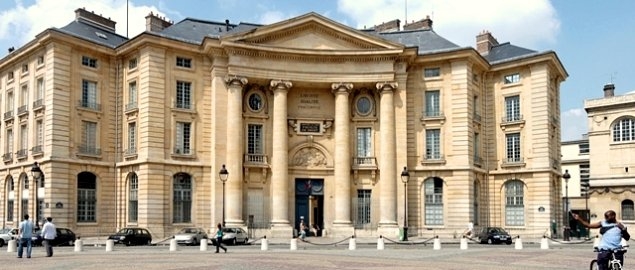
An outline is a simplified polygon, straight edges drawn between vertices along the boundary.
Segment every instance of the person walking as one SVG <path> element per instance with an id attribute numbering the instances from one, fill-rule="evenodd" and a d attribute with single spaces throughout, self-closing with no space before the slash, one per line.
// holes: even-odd
<path id="1" fill-rule="evenodd" d="M 53 247 L 52 242 L 55 238 L 57 236 L 56 233 L 56 228 L 54 224 L 52 222 L 52 218 L 47 216 L 46 220 L 48 221 L 44 224 L 42 231 L 41 230 L 41 235 L 43 239 L 43 243 L 46 251 L 46 257 L 52 257 L 53 255 Z"/>
<path id="2" fill-rule="evenodd" d="M 573 220 L 574 219 L 587 228 L 599 228 L 602 235 L 600 242 L 598 246 L 599 251 L 597 257 L 598 270 L 607 270 L 609 261 L 611 258 L 611 254 L 613 250 L 618 250 L 621 248 L 622 238 L 628 241 L 630 239 L 630 235 L 624 225 L 616 220 L 616 213 L 612 210 L 607 210 L 604 215 L 605 220 L 592 223 L 590 223 L 581 218 L 578 214 L 572 213 Z M 619 260 L 623 268 L 624 262 L 624 251 L 615 252 L 615 257 Z"/>
<path id="3" fill-rule="evenodd" d="M 18 233 L 20 240 L 18 250 L 17 258 L 22 258 L 23 252 L 24 247 L 26 246 L 26 254 L 27 258 L 31 258 L 32 249 L 32 245 L 33 223 L 29 219 L 29 215 L 25 213 L 24 220 L 19 224 Z"/>
<path id="4" fill-rule="evenodd" d="M 223 249 L 225 253 L 227 252 L 227 248 L 223 246 L 222 245 L 223 232 L 221 223 L 218 223 L 217 228 L 216 235 L 215 233 L 216 243 L 216 252 L 214 253 L 219 253 L 219 249 Z"/>

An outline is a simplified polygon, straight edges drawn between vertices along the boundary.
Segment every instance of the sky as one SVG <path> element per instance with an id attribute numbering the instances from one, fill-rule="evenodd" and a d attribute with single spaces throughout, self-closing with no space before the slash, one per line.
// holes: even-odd
<path id="1" fill-rule="evenodd" d="M 5 56 L 9 47 L 19 48 L 47 28 L 65 26 L 75 18 L 74 9 L 84 8 L 115 20 L 118 34 L 132 38 L 145 30 L 145 18 L 150 12 L 157 13 L 171 21 L 178 22 L 188 17 L 210 21 L 223 22 L 227 19 L 232 23 L 243 22 L 261 24 L 273 23 L 311 12 L 320 14 L 340 23 L 359 29 L 367 28 L 396 19 L 409 22 L 421 20 L 429 15 L 433 21 L 433 28 L 435 32 L 458 45 L 475 47 L 475 35 L 484 30 L 490 31 L 500 43 L 509 42 L 514 45 L 538 51 L 555 51 L 570 76 L 561 85 L 561 109 L 562 141 L 580 140 L 587 131 L 587 122 L 584 101 L 603 97 L 603 86 L 609 82 L 616 86 L 615 95 L 621 95 L 635 91 L 635 25 L 635 1 L 627 0 L 597 1 L 592 0 L 423 0 L 208 0 L 0 0 L 0 59 Z"/>

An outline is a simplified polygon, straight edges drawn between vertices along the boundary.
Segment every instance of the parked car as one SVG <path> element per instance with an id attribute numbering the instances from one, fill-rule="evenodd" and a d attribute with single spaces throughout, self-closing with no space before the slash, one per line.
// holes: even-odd
<path id="1" fill-rule="evenodd" d="M 65 228 L 56 228 L 56 238 L 50 243 L 54 246 L 64 246 L 62 245 L 72 246 L 76 240 L 76 236 L 74 232 L 69 229 Z M 43 238 L 41 234 L 41 229 L 37 229 L 33 234 L 32 239 L 32 245 L 38 246 L 43 244 Z"/>
<path id="2" fill-rule="evenodd" d="M 188 227 L 182 229 L 174 235 L 174 240 L 176 238 L 177 244 L 196 245 L 204 241 L 206 242 L 208 237 L 204 229 L 195 227 Z"/>
<path id="3" fill-rule="evenodd" d="M 10 241 L 10 240 L 17 239 L 17 235 L 18 229 L 15 229 L 8 228 L 0 230 L 0 247 L 2 247 Z"/>
<path id="4" fill-rule="evenodd" d="M 115 244 L 124 244 L 128 246 L 133 245 L 150 245 L 152 241 L 152 237 L 148 230 L 144 228 L 122 228 L 115 234 L 109 236 L 107 240 L 113 240 Z"/>
<path id="5" fill-rule="evenodd" d="M 484 227 L 480 232 L 478 236 L 481 243 L 485 243 L 489 244 L 500 243 L 512 244 L 512 238 L 510 234 L 502 228 L 498 227 Z"/>
<path id="6" fill-rule="evenodd" d="M 248 242 L 248 235 L 246 231 L 241 228 L 235 227 L 237 228 L 229 227 L 225 227 L 221 230 L 223 230 L 223 235 L 222 242 L 230 244 L 235 245 L 238 243 L 247 244 Z M 212 241 L 213 244 L 216 244 L 215 232 Z"/>

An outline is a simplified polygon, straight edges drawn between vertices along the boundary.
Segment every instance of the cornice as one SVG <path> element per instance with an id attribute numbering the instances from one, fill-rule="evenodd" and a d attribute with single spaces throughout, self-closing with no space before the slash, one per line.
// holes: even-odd
<path id="1" fill-rule="evenodd" d="M 236 55 L 281 60 L 285 60 L 309 62 L 370 62 L 395 61 L 400 58 L 401 50 L 379 51 L 331 51 L 311 50 L 289 49 L 279 49 L 245 46 L 229 46 L 224 48 L 227 55 Z"/>

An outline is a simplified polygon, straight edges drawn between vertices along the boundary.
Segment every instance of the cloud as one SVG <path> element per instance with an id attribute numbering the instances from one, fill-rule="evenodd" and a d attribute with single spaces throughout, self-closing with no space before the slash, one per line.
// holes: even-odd
<path id="1" fill-rule="evenodd" d="M 475 35 L 484 30 L 490 31 L 501 43 L 508 41 L 516 45 L 533 49 L 553 45 L 560 30 L 560 23 L 555 9 L 548 0 L 482 0 L 478 1 L 470 0 L 420 0 L 416 1 L 398 0 L 366 0 L 362 2 L 358 0 L 338 0 L 338 11 L 347 15 L 357 23 L 357 28 L 367 28 L 398 18 L 403 26 L 406 16 L 408 22 L 424 19 L 428 14 L 434 22 L 433 27 L 435 32 L 461 46 L 475 46 Z"/>
<path id="2" fill-rule="evenodd" d="M 84 8 L 117 22 L 116 27 L 116 32 L 124 37 L 128 31 L 128 36 L 132 37 L 145 31 L 145 17 L 151 12 L 160 16 L 165 16 L 157 7 L 140 5 L 136 6 L 133 1 L 129 1 L 129 7 L 127 12 L 126 6 L 127 0 L 102 0 L 84 1 L 80 4 L 75 0 L 37 0 L 32 5 L 26 6 L 20 1 L 16 1 L 16 6 L 11 9 L 0 12 L 0 39 L 2 43 L 6 43 L 17 48 L 34 39 L 36 35 L 49 28 L 53 27 L 60 28 L 66 25 L 75 19 L 75 14 L 73 11 L 79 8 Z M 130 26 L 127 30 L 127 16 L 130 20 Z"/>
<path id="3" fill-rule="evenodd" d="M 587 114 L 585 110 L 581 108 L 575 108 L 562 112 L 561 119 L 562 141 L 566 141 L 577 140 L 581 139 L 583 134 L 588 134 L 588 123 Z"/>

